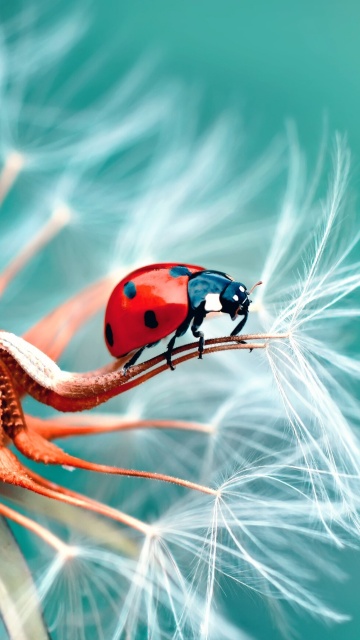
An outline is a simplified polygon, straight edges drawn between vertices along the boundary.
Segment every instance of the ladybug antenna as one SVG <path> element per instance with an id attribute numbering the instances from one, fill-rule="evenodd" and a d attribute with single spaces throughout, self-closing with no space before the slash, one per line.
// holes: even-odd
<path id="1" fill-rule="evenodd" d="M 253 285 L 253 286 L 248 293 L 248 295 L 252 295 L 251 294 L 257 286 L 262 285 L 263 283 L 262 281 L 258 281 L 257 283 Z"/>

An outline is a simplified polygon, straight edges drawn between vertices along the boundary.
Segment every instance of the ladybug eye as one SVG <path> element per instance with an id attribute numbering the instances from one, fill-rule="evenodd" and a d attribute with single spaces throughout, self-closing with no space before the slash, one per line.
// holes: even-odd
<path id="1" fill-rule="evenodd" d="M 241 292 L 245 292 L 245 288 L 242 286 L 240 286 L 239 289 Z"/>
<path id="2" fill-rule="evenodd" d="M 233 298 L 235 301 L 239 301 L 239 299 L 238 295 L 235 294 L 233 297 Z"/>

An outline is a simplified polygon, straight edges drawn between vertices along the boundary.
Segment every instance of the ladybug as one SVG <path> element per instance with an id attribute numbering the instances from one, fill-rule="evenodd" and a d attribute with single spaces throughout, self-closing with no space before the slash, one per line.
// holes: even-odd
<path id="1" fill-rule="evenodd" d="M 124 372 L 137 361 L 143 350 L 156 344 L 162 339 L 174 333 L 167 346 L 166 359 L 169 366 L 173 371 L 171 356 L 176 338 L 182 336 L 191 325 L 192 334 L 199 339 L 199 358 L 201 358 L 204 347 L 204 335 L 199 329 L 207 314 L 211 312 L 220 312 L 229 314 L 234 321 L 240 315 L 242 318 L 230 335 L 236 335 L 242 330 L 247 320 L 251 300 L 248 296 L 258 283 L 248 292 L 245 285 L 235 281 L 227 274 L 195 265 L 171 263 L 159 263 L 140 268 L 132 272 L 119 282 L 110 296 L 105 315 L 105 341 L 112 356 L 119 358 L 134 353 L 124 367 Z"/>

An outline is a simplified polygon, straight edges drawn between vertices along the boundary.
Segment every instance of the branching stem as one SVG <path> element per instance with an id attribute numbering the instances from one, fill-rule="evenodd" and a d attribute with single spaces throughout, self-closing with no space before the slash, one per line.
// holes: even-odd
<path id="1" fill-rule="evenodd" d="M 65 556 L 70 555 L 71 548 L 59 538 L 50 532 L 50 531 L 33 520 L 21 514 L 7 506 L 1 503 L 0 504 L 0 514 L 5 517 L 13 521 L 31 531 L 52 547 L 58 552 Z"/>
<path id="2" fill-rule="evenodd" d="M 60 411 L 71 412 L 90 409 L 134 387 L 168 369 L 165 353 L 157 356 L 141 364 L 131 367 L 125 376 L 119 368 L 125 363 L 126 359 L 120 360 L 111 365 L 111 370 L 106 366 L 96 371 L 85 373 L 71 373 L 61 371 L 57 365 L 40 351 L 25 341 L 12 334 L 0 332 L 0 354 L 19 387 L 38 400 Z M 265 349 L 270 340 L 289 338 L 288 334 L 254 334 L 256 335 L 228 336 L 207 340 L 205 346 L 204 355 L 225 350 L 234 350 Z M 178 365 L 188 360 L 198 357 L 198 343 L 194 342 L 174 349 L 173 365 Z M 259 343 L 252 341 L 263 340 Z"/>

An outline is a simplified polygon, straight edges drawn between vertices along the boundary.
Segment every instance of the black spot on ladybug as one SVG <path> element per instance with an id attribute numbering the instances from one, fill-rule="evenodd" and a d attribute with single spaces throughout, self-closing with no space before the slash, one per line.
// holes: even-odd
<path id="1" fill-rule="evenodd" d="M 155 312 L 152 310 L 147 310 L 144 314 L 144 318 L 145 326 L 151 329 L 153 329 L 157 327 L 158 326 L 158 322 L 156 318 Z"/>
<path id="2" fill-rule="evenodd" d="M 106 325 L 105 331 L 106 339 L 109 345 L 112 347 L 114 343 L 113 334 L 111 326 L 108 322 Z"/>
<path id="3" fill-rule="evenodd" d="M 171 268 L 169 272 L 172 277 L 176 278 L 182 276 L 190 276 L 192 275 L 190 270 L 185 266 L 178 265 Z"/>
<path id="4" fill-rule="evenodd" d="M 136 292 L 136 287 L 134 283 L 135 282 L 130 281 L 124 284 L 124 292 L 125 296 L 129 299 L 133 299 L 136 295 L 137 291 Z"/>

